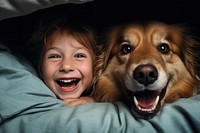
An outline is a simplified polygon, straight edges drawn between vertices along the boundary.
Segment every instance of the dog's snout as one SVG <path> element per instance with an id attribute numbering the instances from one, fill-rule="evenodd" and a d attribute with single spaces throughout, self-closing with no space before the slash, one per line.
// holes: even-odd
<path id="1" fill-rule="evenodd" d="M 136 68 L 133 73 L 133 75 L 134 79 L 138 81 L 139 83 L 144 85 L 147 86 L 150 84 L 154 83 L 154 81 L 156 81 L 158 77 L 158 72 L 156 68 L 154 68 L 156 67 L 150 64 L 144 64 L 146 65 L 141 65 L 137 67 Z"/>

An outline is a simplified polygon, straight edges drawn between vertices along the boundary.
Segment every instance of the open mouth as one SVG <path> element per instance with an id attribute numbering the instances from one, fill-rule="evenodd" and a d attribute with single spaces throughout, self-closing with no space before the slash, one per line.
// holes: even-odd
<path id="1" fill-rule="evenodd" d="M 167 85 L 164 89 L 160 90 L 153 91 L 151 90 L 143 90 L 145 91 L 136 92 L 133 97 L 134 104 L 133 108 L 133 112 L 134 111 L 139 115 L 143 117 L 148 118 L 155 116 L 161 109 L 162 105 L 161 106 L 161 102 L 164 97 L 166 93 L 166 91 Z"/>
<path id="2" fill-rule="evenodd" d="M 81 79 L 75 78 L 71 78 L 73 79 L 60 79 L 56 80 L 56 82 L 60 88 L 64 91 L 70 91 L 74 90 L 74 89 L 80 80 Z"/>

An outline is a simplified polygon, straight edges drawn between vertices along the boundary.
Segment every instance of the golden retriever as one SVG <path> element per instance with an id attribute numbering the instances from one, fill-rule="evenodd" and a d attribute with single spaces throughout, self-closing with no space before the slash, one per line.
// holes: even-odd
<path id="1" fill-rule="evenodd" d="M 196 88 L 198 81 L 196 77 L 196 68 L 198 55 L 195 50 L 199 43 L 187 33 L 187 29 L 181 26 L 163 23 L 161 22 L 152 22 L 148 23 L 133 23 L 121 25 L 114 27 L 108 35 L 104 50 L 97 60 L 97 64 L 100 64 L 95 69 L 99 76 L 96 80 L 95 86 L 92 95 L 97 102 L 112 102 L 123 101 L 131 110 L 135 116 L 145 118 L 150 118 L 158 114 L 161 110 L 164 103 L 170 103 L 175 101 L 180 98 L 186 98 L 195 95 L 197 91 Z"/>

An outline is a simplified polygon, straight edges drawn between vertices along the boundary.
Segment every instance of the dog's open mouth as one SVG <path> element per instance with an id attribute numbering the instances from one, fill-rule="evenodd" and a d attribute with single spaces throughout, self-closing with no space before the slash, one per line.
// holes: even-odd
<path id="1" fill-rule="evenodd" d="M 161 109 L 161 102 L 165 95 L 167 86 L 164 89 L 160 90 L 153 91 L 151 90 L 146 90 L 135 93 L 133 97 L 134 103 L 133 109 L 137 114 L 138 112 L 138 115 L 148 118 L 153 116 L 157 114 Z"/>

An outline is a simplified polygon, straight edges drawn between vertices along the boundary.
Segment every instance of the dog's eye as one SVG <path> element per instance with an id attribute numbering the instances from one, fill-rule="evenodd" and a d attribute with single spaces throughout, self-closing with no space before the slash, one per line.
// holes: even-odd
<path id="1" fill-rule="evenodd" d="M 157 47 L 158 49 L 158 50 L 164 54 L 168 54 L 170 50 L 170 48 L 168 44 L 166 43 L 162 43 Z"/>
<path id="2" fill-rule="evenodd" d="M 132 50 L 133 49 L 131 45 L 127 44 L 123 44 L 121 48 L 122 55 L 123 53 L 124 55 L 130 53 Z"/>

